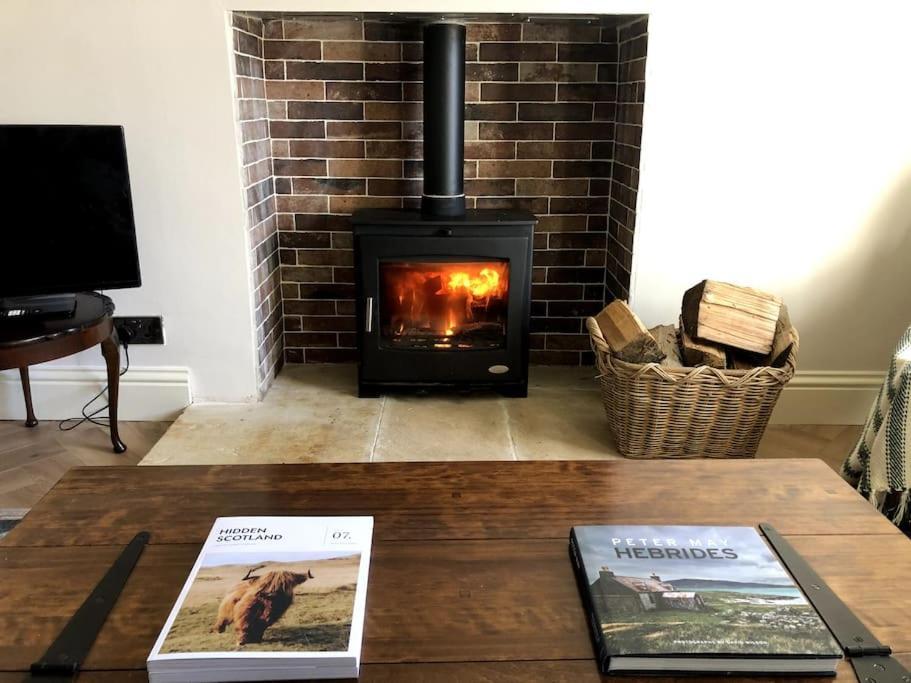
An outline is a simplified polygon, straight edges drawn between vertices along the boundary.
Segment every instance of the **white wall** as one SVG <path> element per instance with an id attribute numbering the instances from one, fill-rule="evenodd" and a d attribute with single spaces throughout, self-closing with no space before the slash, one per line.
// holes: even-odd
<path id="1" fill-rule="evenodd" d="M 837 3 L 674 3 L 662 5 L 650 19 L 639 214 L 635 239 L 632 302 L 649 325 L 674 320 L 683 290 L 705 277 L 748 284 L 783 295 L 801 337 L 798 377 L 778 412 L 780 421 L 862 421 L 897 339 L 911 321 L 911 90 L 909 86 L 911 3 L 871 2 L 853 8 Z"/>
<path id="2" fill-rule="evenodd" d="M 111 123 L 125 126 L 143 284 L 139 289 L 110 291 L 119 315 L 163 315 L 167 342 L 165 346 L 134 346 L 129 350 L 136 369 L 188 368 L 195 400 L 250 401 L 256 392 L 252 318 L 240 175 L 234 129 L 233 105 L 224 9 L 213 3 L 176 0 L 87 0 L 83 2 L 15 0 L 4 3 L 0 27 L 0 123 Z M 100 353 L 93 349 L 55 365 L 101 366 Z M 85 384 L 85 398 L 92 396 L 94 385 Z M 70 414 L 77 412 L 82 401 L 75 401 Z"/>
<path id="3" fill-rule="evenodd" d="M 236 156 L 224 11 L 231 8 L 303 11 L 567 12 L 596 14 L 646 12 L 651 13 L 642 167 L 631 301 L 649 324 L 675 320 L 683 289 L 708 276 L 762 287 L 784 295 L 801 335 L 801 373 L 788 401 L 804 408 L 800 420 L 858 419 L 898 336 L 911 319 L 909 258 L 911 251 L 911 43 L 906 38 L 911 2 L 876 0 L 866 3 L 570 0 L 557 7 L 547 0 L 440 0 L 251 0 L 237 4 L 228 0 L 81 0 L 6 0 L 0 30 L 0 117 L 3 121 L 108 122 L 126 125 L 145 286 L 113 294 L 121 313 L 165 315 L 168 345 L 134 349 L 134 362 L 144 366 L 190 367 L 196 399 L 246 400 L 255 394 L 252 330 L 239 172 Z"/>
<path id="4" fill-rule="evenodd" d="M 690 15 L 684 1 L 655 14 L 650 21 L 641 187 L 642 199 L 636 233 L 634 303 L 650 324 L 674 318 L 683 289 L 706 276 L 759 286 L 783 295 L 801 334 L 801 366 L 811 369 L 883 369 L 900 333 L 910 324 L 911 259 L 911 90 L 908 86 L 911 46 L 907 36 L 911 12 L 885 14 L 868 5 L 862 12 L 810 11 L 793 2 L 786 13 L 738 11 L 742 3 L 719 3 L 709 14 Z"/>

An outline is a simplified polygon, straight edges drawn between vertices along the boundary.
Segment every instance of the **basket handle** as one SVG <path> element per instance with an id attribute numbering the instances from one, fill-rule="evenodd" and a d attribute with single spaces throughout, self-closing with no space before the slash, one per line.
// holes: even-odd
<path id="1" fill-rule="evenodd" d="M 594 317 L 586 317 L 586 326 L 588 330 L 593 348 L 596 353 L 600 351 L 607 354 L 611 352 L 610 346 L 605 339 L 597 322 Z"/>
<path id="2" fill-rule="evenodd" d="M 797 359 L 799 351 L 799 335 L 797 329 L 792 326 L 790 331 L 793 341 L 790 351 L 786 360 L 784 368 L 787 372 L 787 378 L 785 382 L 789 381 L 796 374 L 797 366 Z"/>
<path id="3" fill-rule="evenodd" d="M 595 362 L 598 373 L 597 378 L 601 378 L 608 373 L 610 369 L 611 349 L 604 337 L 596 320 L 592 317 L 587 317 L 585 322 L 589 335 L 590 342 L 595 358 Z"/>

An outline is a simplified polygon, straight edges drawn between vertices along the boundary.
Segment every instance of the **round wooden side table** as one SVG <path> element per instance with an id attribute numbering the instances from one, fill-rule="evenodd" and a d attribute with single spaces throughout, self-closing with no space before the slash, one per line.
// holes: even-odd
<path id="1" fill-rule="evenodd" d="M 110 435 L 114 453 L 125 453 L 126 447 L 119 437 L 117 419 L 120 367 L 119 342 L 113 320 L 114 304 L 110 298 L 98 293 L 77 293 L 75 314 L 69 318 L 28 319 L 30 318 L 0 320 L 0 370 L 19 368 L 26 407 L 26 427 L 35 427 L 38 423 L 33 411 L 28 366 L 72 355 L 100 343 L 102 355 L 106 363 L 108 384 Z"/>

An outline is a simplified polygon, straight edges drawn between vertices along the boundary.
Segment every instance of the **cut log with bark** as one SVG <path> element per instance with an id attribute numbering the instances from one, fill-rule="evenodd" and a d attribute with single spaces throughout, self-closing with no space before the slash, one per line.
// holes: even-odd
<path id="1" fill-rule="evenodd" d="M 754 289 L 711 280 L 706 280 L 686 291 L 683 298 L 682 313 L 683 325 L 688 335 L 699 340 L 709 341 L 760 354 L 770 354 L 781 306 L 781 299 L 776 296 Z"/>
<path id="2" fill-rule="evenodd" d="M 642 322 L 624 301 L 616 300 L 604 308 L 595 318 L 601 332 L 615 357 L 626 362 L 638 363 L 661 362 L 665 356 L 652 336 Z"/>
<path id="3" fill-rule="evenodd" d="M 767 360 L 767 365 L 777 368 L 784 367 L 795 341 L 792 327 L 787 307 L 782 303 L 777 322 L 771 350 Z"/>
<path id="4" fill-rule="evenodd" d="M 680 323 L 679 341 L 682 358 L 685 366 L 690 367 L 705 365 L 720 369 L 726 369 L 726 350 L 719 345 L 705 341 L 698 341 L 689 336 L 684 328 L 682 317 Z"/>
<path id="5" fill-rule="evenodd" d="M 665 358 L 661 361 L 661 365 L 670 368 L 680 368 L 684 367 L 680 352 L 680 347 L 678 343 L 678 335 L 677 328 L 672 325 L 660 325 L 649 329 L 649 333 L 656 340 L 661 351 L 665 354 Z"/>

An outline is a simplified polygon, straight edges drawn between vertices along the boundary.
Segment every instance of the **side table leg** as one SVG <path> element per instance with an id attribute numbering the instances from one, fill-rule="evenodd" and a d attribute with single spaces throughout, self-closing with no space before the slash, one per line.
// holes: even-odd
<path id="1" fill-rule="evenodd" d="M 116 330 L 112 330 L 111 336 L 101 342 L 101 351 L 106 362 L 108 385 L 110 434 L 114 452 L 119 454 L 125 452 L 127 448 L 119 436 L 117 417 L 118 413 L 119 383 L 120 364 L 119 343 Z"/>
<path id="2" fill-rule="evenodd" d="M 20 375 L 23 391 L 26 409 L 26 417 L 25 426 L 31 428 L 37 426 L 38 422 L 34 413 L 30 386 L 29 371 L 28 366 L 20 367 Z"/>

